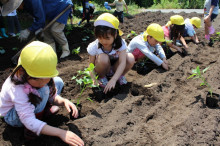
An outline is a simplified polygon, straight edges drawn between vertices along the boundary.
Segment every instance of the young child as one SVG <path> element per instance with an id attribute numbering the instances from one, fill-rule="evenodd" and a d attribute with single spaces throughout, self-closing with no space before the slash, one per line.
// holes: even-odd
<path id="1" fill-rule="evenodd" d="M 123 0 L 114 0 L 114 2 L 107 5 L 112 6 L 116 6 L 116 9 L 113 14 L 114 16 L 118 17 L 120 23 L 123 23 L 124 17 L 123 11 L 123 7 L 124 5 L 127 11 L 128 14 L 128 9 L 125 1 Z"/>
<path id="2" fill-rule="evenodd" d="M 120 35 L 118 27 L 119 27 L 119 22 L 117 18 L 111 14 L 107 13 L 103 13 L 105 14 L 100 15 L 94 23 L 95 28 L 94 31 L 95 36 L 97 39 L 93 42 L 88 45 L 87 50 L 89 54 L 89 63 L 93 63 L 95 66 L 95 72 L 98 74 L 100 86 L 104 88 L 103 92 L 106 93 L 112 89 L 115 88 L 116 82 L 118 81 L 120 85 L 127 84 L 127 82 L 124 75 L 131 69 L 132 65 L 131 59 L 133 59 L 126 52 L 127 47 L 126 44 L 125 40 L 122 39 Z M 108 74 L 109 76 L 109 74 L 113 75 L 111 79 L 110 78 L 109 82 L 106 76 Z M 97 84 L 97 81 L 96 81 L 93 76 L 94 83 Z"/>
<path id="3" fill-rule="evenodd" d="M 89 24 L 90 20 L 93 16 L 94 11 L 95 9 L 95 5 L 91 3 L 93 2 L 87 0 L 83 0 L 83 4 L 82 2 L 83 6 L 83 17 L 81 21 L 79 21 L 78 25 L 80 25 L 83 21 L 87 20 L 87 24 Z"/>
<path id="4" fill-rule="evenodd" d="M 138 61 L 146 57 L 153 61 L 153 62 L 159 66 L 162 66 L 166 70 L 168 70 L 168 62 L 166 59 L 166 57 L 163 49 L 159 43 L 165 41 L 164 37 L 164 33 L 162 27 L 158 24 L 154 23 L 149 25 L 144 33 L 137 36 L 132 39 L 128 46 L 128 52 L 130 52 L 132 54 L 133 58 L 133 63 L 134 65 L 135 61 Z M 159 57 L 153 53 L 156 52 L 159 56 Z"/>
<path id="5" fill-rule="evenodd" d="M 56 68 L 57 62 L 57 57 L 51 46 L 47 44 L 37 41 L 36 41 L 29 44 L 22 50 L 17 67 L 14 70 L 11 75 L 7 78 L 2 87 L 0 95 L 0 117 L 4 116 L 4 121 L 8 124 L 15 127 L 25 127 L 24 132 L 24 136 L 29 139 L 32 131 L 37 135 L 43 134 L 53 136 L 57 136 L 65 142 L 71 145 L 84 145 L 83 141 L 75 134 L 73 132 L 50 126 L 41 120 L 43 116 L 48 116 L 43 114 L 50 112 L 46 110 L 46 105 L 49 103 L 57 105 L 65 106 L 68 112 L 73 111 L 72 117 L 73 115 L 76 119 L 78 115 L 78 111 L 75 105 L 67 99 L 65 99 L 58 95 L 61 91 L 63 87 L 63 82 L 61 78 L 57 77 L 58 73 Z"/>
<path id="6" fill-rule="evenodd" d="M 188 51 L 188 45 L 186 43 L 184 38 L 183 37 L 185 27 L 184 18 L 182 16 L 178 15 L 174 15 L 170 17 L 170 21 L 164 26 L 162 26 L 164 32 L 165 38 L 165 40 L 172 40 L 172 42 L 167 42 L 167 45 L 170 47 L 175 49 L 181 53 L 183 52 L 183 50 L 175 44 L 178 43 L 175 41 L 179 40 L 181 41 L 183 45 L 185 50 Z"/>
<path id="7" fill-rule="evenodd" d="M 204 7 L 204 15 L 205 31 L 205 38 L 206 40 L 210 40 L 210 35 L 214 33 L 215 31 L 214 27 L 212 25 L 212 21 L 218 16 L 219 4 L 219 0 L 205 0 Z"/>
<path id="8" fill-rule="evenodd" d="M 17 15 L 16 10 L 13 11 L 7 15 L 8 27 L 8 34 L 13 37 L 16 36 L 16 30 L 18 34 L 19 33 L 20 33 L 21 30 L 19 21 Z"/>
<path id="9" fill-rule="evenodd" d="M 194 42 L 194 43 L 198 44 L 199 42 L 198 38 L 195 31 L 196 28 L 200 28 L 201 26 L 201 19 L 197 17 L 193 17 L 190 19 L 188 18 L 184 20 L 185 24 L 184 37 L 191 37 L 191 38 Z"/>

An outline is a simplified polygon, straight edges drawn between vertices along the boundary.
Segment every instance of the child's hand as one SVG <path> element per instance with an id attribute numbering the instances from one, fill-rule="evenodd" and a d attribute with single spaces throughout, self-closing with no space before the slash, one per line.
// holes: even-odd
<path id="1" fill-rule="evenodd" d="M 162 64 L 162 67 L 166 70 L 170 69 L 168 67 L 168 63 L 167 65 L 164 61 Z"/>
<path id="2" fill-rule="evenodd" d="M 84 143 L 81 138 L 77 136 L 77 135 L 70 131 L 67 131 L 63 130 L 60 135 L 59 137 L 66 143 L 70 145 L 77 146 L 84 146 Z"/>
<path id="3" fill-rule="evenodd" d="M 103 91 L 105 94 L 112 89 L 116 88 L 115 87 L 116 81 L 112 78 L 108 83 L 104 89 L 104 91 Z"/>
<path id="4" fill-rule="evenodd" d="M 75 118 L 79 117 L 78 116 L 78 111 L 75 105 L 67 99 L 65 99 L 64 105 L 69 113 L 70 111 L 71 113 L 71 108 L 72 110 L 72 116 Z"/>

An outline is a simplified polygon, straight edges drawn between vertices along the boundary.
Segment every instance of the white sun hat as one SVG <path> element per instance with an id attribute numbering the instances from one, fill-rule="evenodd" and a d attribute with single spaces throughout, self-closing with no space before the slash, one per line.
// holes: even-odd
<path id="1" fill-rule="evenodd" d="M 3 5 L 1 10 L 2 16 L 7 16 L 7 14 L 11 13 L 11 12 L 19 7 L 23 0 L 0 0 L 0 1 Z"/>

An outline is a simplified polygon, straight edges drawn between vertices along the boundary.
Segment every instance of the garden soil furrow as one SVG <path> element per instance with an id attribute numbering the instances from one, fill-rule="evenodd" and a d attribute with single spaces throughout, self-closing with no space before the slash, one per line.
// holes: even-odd
<path id="1" fill-rule="evenodd" d="M 206 95 L 209 90 L 205 87 L 200 85 L 201 81 L 197 79 L 186 79 L 192 74 L 192 70 L 198 66 L 202 69 L 209 68 L 204 75 L 208 82 L 212 86 L 213 92 L 220 94 L 220 42 L 216 41 L 210 48 L 204 38 L 204 29 L 202 28 L 196 31 L 201 43 L 196 45 L 186 37 L 189 48 L 189 54 L 185 57 L 173 50 L 174 54 L 168 59 L 170 70 L 166 71 L 155 65 L 155 69 L 144 75 L 137 73 L 135 67 L 126 74 L 128 84 L 122 87 L 116 84 L 116 89 L 106 95 L 102 95 L 103 100 L 97 99 L 98 93 L 94 94 L 93 90 L 89 88 L 83 93 L 80 102 L 82 106 L 79 119 L 70 120 L 69 113 L 63 108 L 59 111 L 58 115 L 53 115 L 45 119 L 48 124 L 73 131 L 83 139 L 86 145 L 97 146 L 118 146 L 173 145 L 220 145 L 220 106 L 219 102 L 216 108 L 211 108 L 206 105 Z M 84 43 L 81 39 L 83 36 L 81 32 L 87 27 L 78 28 L 74 28 L 67 37 L 70 44 L 70 50 L 81 46 L 81 52 L 77 55 L 72 55 L 63 60 L 59 60 L 58 67 L 61 77 L 65 83 L 65 87 L 60 95 L 72 101 L 79 97 L 80 89 L 75 80 L 71 80 L 72 76 L 76 75 L 78 70 L 82 70 L 88 66 L 88 56 L 86 49 L 89 43 L 95 39 L 91 32 L 94 26 L 89 26 L 84 33 L 91 38 Z M 54 146 L 67 145 L 57 138 L 42 135 L 34 140 L 28 141 L 24 140 L 22 128 L 14 128 L 7 126 L 4 122 L 0 122 L 0 145 L 50 145 Z M 133 30 L 138 34 L 143 32 L 150 23 L 156 22 L 161 25 L 165 25 L 169 19 L 175 13 L 148 12 L 139 14 L 131 18 L 125 18 L 125 22 L 120 28 L 124 33 L 123 38 L 129 43 L 134 36 L 127 38 L 127 35 Z M 0 72 L 0 86 L 4 81 L 12 70 L 13 66 L 8 62 Z M 196 16 L 202 18 L 202 15 L 197 13 L 186 13 L 182 12 L 178 13 L 185 18 L 190 18 Z M 217 17 L 214 23 L 215 30 L 220 32 L 220 17 Z M 152 83 L 158 83 L 149 88 L 144 86 Z M 13 48 L 12 43 L 6 48 Z M 93 101 L 86 100 L 89 96 Z"/>

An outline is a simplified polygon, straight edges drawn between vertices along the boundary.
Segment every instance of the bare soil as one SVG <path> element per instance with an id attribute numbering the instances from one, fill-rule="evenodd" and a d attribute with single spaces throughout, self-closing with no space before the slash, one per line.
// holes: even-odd
<path id="1" fill-rule="evenodd" d="M 138 73 L 134 67 L 126 76 L 128 84 L 122 87 L 117 84 L 116 89 L 106 95 L 102 94 L 100 99 L 98 93 L 92 91 L 92 89 L 88 89 L 84 92 L 80 101 L 82 107 L 80 111 L 80 118 L 71 120 L 66 109 L 62 108 L 57 115 L 50 116 L 44 119 L 50 125 L 73 131 L 83 139 L 86 145 L 92 145 L 96 146 L 105 145 L 129 146 L 138 145 L 220 145 L 220 118 L 219 103 L 214 107 L 208 107 L 206 104 L 206 96 L 208 89 L 200 85 L 201 81 L 186 78 L 191 75 L 191 70 L 195 68 L 199 65 L 201 69 L 211 66 L 205 74 L 206 79 L 210 84 L 214 93 L 220 94 L 220 48 L 220 44 L 217 40 L 212 47 L 208 46 L 204 38 L 204 31 L 202 27 L 197 32 L 198 37 L 202 43 L 196 45 L 187 38 L 186 39 L 190 49 L 189 54 L 186 56 L 176 53 L 173 49 L 173 53 L 168 60 L 170 68 L 170 71 L 165 71 L 160 67 L 154 66 L 154 69 L 147 71 L 147 73 Z M 79 97 L 80 89 L 74 80 L 71 80 L 72 76 L 76 75 L 78 70 L 81 70 L 88 66 L 88 55 L 86 49 L 89 43 L 95 39 L 92 33 L 93 25 L 82 27 L 74 27 L 70 34 L 67 36 L 71 50 L 80 46 L 81 50 L 80 54 L 71 56 L 59 61 L 58 68 L 61 78 L 65 81 L 65 86 L 61 96 L 71 100 L 75 99 Z M 0 124 L 0 145 L 51 145 L 55 146 L 62 145 L 67 145 L 58 138 L 42 135 L 34 140 L 28 141 L 24 139 L 23 132 L 23 128 L 14 128 L 1 121 Z M 127 34 L 132 30 L 138 34 L 144 31 L 149 24 L 155 22 L 164 25 L 174 13 L 149 12 L 136 15 L 132 17 L 126 18 L 124 23 L 121 29 L 124 33 L 123 38 L 129 43 L 132 38 L 126 38 Z M 11 52 L 10 54 L 0 55 L 0 84 L 1 86 L 14 67 L 10 61 L 10 57 L 16 52 Z M 16 39 L 0 39 L 0 44 L 7 49 L 6 52 L 14 47 L 22 48 L 26 43 L 21 43 Z M 185 18 L 190 18 L 196 16 L 202 18 L 202 14 L 192 13 L 179 13 Z M 220 27 L 218 23 L 220 18 L 218 16 L 214 23 L 216 30 L 219 31 Z M 82 38 L 86 35 L 90 37 L 86 42 L 82 41 Z M 153 83 L 157 83 L 149 88 L 143 86 Z M 91 98 L 93 102 L 87 100 L 87 96 Z"/>

